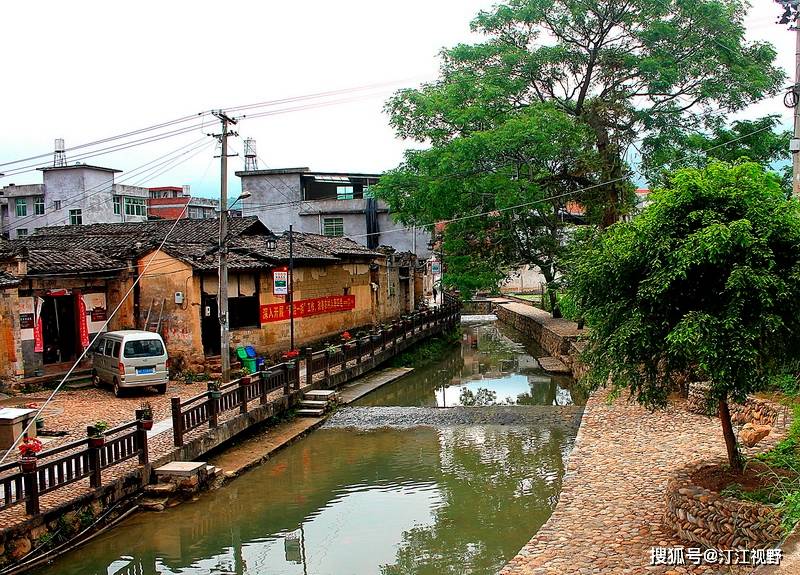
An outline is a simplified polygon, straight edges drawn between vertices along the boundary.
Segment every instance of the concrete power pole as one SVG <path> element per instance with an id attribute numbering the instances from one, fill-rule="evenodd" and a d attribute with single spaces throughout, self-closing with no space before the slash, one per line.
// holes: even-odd
<path id="1" fill-rule="evenodd" d="M 228 132 L 228 125 L 238 123 L 220 110 L 212 113 L 221 121 L 221 132 L 219 136 L 221 144 L 220 216 L 219 221 L 219 261 L 218 316 L 220 325 L 221 343 L 221 361 L 222 380 L 225 384 L 230 381 L 230 339 L 228 305 L 228 279 L 227 256 L 228 226 L 229 210 L 227 192 L 227 180 L 228 136 L 234 134 Z"/>

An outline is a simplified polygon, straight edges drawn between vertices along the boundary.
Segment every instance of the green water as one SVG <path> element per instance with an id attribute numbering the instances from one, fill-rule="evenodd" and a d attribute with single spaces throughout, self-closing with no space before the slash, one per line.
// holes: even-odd
<path id="1" fill-rule="evenodd" d="M 536 358 L 548 355 L 534 342 L 526 339 L 518 332 L 499 322 L 484 321 L 473 324 L 463 324 L 461 341 L 435 363 L 416 368 L 414 372 L 369 394 L 354 404 L 361 406 L 402 406 L 451 407 L 463 405 L 584 405 L 586 400 L 585 394 L 569 375 L 551 375 L 541 369 Z"/>
<path id="2" fill-rule="evenodd" d="M 140 513 L 51 565 L 34 572 L 38 575 L 197 575 L 214 574 L 263 575 L 430 575 L 495 574 L 530 538 L 552 513 L 560 490 L 565 461 L 576 432 L 563 425 L 554 427 L 542 420 L 538 424 L 513 426 L 482 425 L 360 431 L 348 429 L 320 429 L 276 454 L 270 460 L 218 490 L 162 513 Z M 465 343 L 428 370 L 443 370 L 463 380 L 465 344 L 468 359 L 475 350 L 470 338 L 476 328 L 465 328 Z M 541 395 L 542 402 L 552 404 L 560 386 L 552 381 Z M 424 378 L 411 386 L 436 391 L 435 378 L 423 385 Z M 510 354 L 528 353 L 518 348 Z"/>

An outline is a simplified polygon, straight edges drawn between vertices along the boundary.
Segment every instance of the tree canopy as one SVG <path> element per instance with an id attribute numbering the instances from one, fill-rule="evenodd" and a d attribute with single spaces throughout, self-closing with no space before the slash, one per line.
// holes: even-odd
<path id="1" fill-rule="evenodd" d="M 573 197 L 585 207 L 590 219 L 610 226 L 634 201 L 625 157 L 634 139 L 673 130 L 687 131 L 707 127 L 709 117 L 720 118 L 778 90 L 784 76 L 774 65 L 775 51 L 770 44 L 745 41 L 743 21 L 747 6 L 744 0 L 509 0 L 477 15 L 471 28 L 485 38 L 476 44 L 461 44 L 441 52 L 440 78 L 418 89 L 400 90 L 385 106 L 397 135 L 431 146 L 430 156 L 414 150 L 378 191 L 403 220 L 422 220 L 422 213 L 431 216 L 425 223 L 506 208 L 509 196 L 521 193 L 521 186 L 513 185 L 516 169 L 498 170 L 498 157 L 520 159 L 537 158 L 522 130 L 548 128 L 525 121 L 538 113 L 536 106 L 545 104 L 553 118 L 557 112 L 572 121 L 568 130 L 546 144 L 543 153 L 562 139 L 579 139 L 580 147 L 552 170 L 549 189 L 540 191 L 546 201 L 560 185 L 562 193 L 574 190 L 577 181 L 590 189 Z M 454 245 L 476 247 L 467 235 L 495 237 L 491 251 L 482 242 L 475 254 L 487 253 L 480 265 L 483 271 L 514 265 L 520 258 L 519 233 L 507 226 L 546 229 L 530 233 L 548 236 L 548 220 L 524 213 L 535 203 L 520 202 L 513 223 L 488 217 L 483 225 L 473 221 L 466 229 L 447 228 Z M 460 198 L 453 188 L 462 183 L 465 174 L 484 176 L 479 197 L 470 182 Z M 431 180 L 443 180 L 451 168 L 452 184 L 431 186 Z M 508 234 L 498 238 L 494 232 L 499 224 Z M 589 161 L 585 154 L 587 142 L 595 157 Z M 540 164 L 536 182 L 546 179 Z M 526 161 L 516 161 L 523 174 Z M 443 155 L 461 157 L 451 163 Z M 525 190 L 523 199 L 532 199 L 531 191 Z M 492 273 L 476 274 L 488 281 Z"/>
<path id="2" fill-rule="evenodd" d="M 772 115 L 753 120 L 737 120 L 727 126 L 721 122 L 712 125 L 707 133 L 689 132 L 679 129 L 663 131 L 645 138 L 642 146 L 645 151 L 642 169 L 652 183 L 663 183 L 665 176 L 680 167 L 703 167 L 712 159 L 730 162 L 746 159 L 771 168 L 780 175 L 784 191 L 788 196 L 791 192 L 791 153 L 789 149 L 791 131 L 782 128 L 780 116 Z"/>
<path id="3" fill-rule="evenodd" d="M 609 382 L 617 390 L 628 389 L 635 399 L 651 408 L 664 406 L 675 374 L 690 370 L 711 382 L 711 398 L 727 406 L 727 400 L 742 401 L 750 393 L 761 389 L 769 375 L 778 371 L 800 351 L 800 204 L 785 198 L 777 177 L 755 163 L 713 163 L 703 169 L 681 169 L 669 179 L 669 187 L 651 193 L 652 203 L 632 221 L 617 223 L 584 246 L 569 277 L 570 289 L 592 329 L 585 358 L 591 367 L 588 380 L 596 386 Z"/>

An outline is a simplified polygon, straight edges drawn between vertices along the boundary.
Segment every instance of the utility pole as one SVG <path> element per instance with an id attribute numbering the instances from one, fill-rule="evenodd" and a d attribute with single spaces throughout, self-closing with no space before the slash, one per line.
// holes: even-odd
<path id="1" fill-rule="evenodd" d="M 228 124 L 237 124 L 236 120 L 229 117 L 221 109 L 212 113 L 221 121 L 221 132 L 218 137 L 221 143 L 221 157 L 220 204 L 221 211 L 219 221 L 219 261 L 218 316 L 220 325 L 221 343 L 221 362 L 222 380 L 224 384 L 230 381 L 230 339 L 228 305 L 228 279 L 227 256 L 228 249 L 227 244 L 229 210 L 227 192 L 227 168 L 228 148 L 227 137 L 236 133 L 228 132 Z"/>
<path id="2" fill-rule="evenodd" d="M 800 198 L 800 104 L 797 99 L 800 95 L 800 29 L 795 21 L 794 30 L 796 39 L 795 70 L 795 84 L 792 89 L 793 93 L 794 110 L 793 139 L 790 146 L 792 154 L 793 169 L 792 188 L 792 196 L 796 199 Z"/>
<path id="3" fill-rule="evenodd" d="M 294 351 L 294 304 L 293 281 L 294 262 L 293 255 L 293 226 L 291 223 L 289 226 L 289 284 L 288 293 L 290 320 L 290 349 Z"/>
<path id="4" fill-rule="evenodd" d="M 784 104 L 788 107 L 793 107 L 793 136 L 789 146 L 792 154 L 793 171 L 792 184 L 792 196 L 796 199 L 800 198 L 800 27 L 798 27 L 798 19 L 800 15 L 800 0 L 774 0 L 784 10 L 778 20 L 779 24 L 788 25 L 790 30 L 795 32 L 795 83 L 784 98 Z"/>

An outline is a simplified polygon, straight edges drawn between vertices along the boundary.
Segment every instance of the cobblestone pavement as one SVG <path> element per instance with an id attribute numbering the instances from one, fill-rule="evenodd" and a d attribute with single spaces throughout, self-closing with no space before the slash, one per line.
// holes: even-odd
<path id="1" fill-rule="evenodd" d="M 743 573 L 729 568 L 649 566 L 651 546 L 685 546 L 662 523 L 667 480 L 672 471 L 686 464 L 725 458 L 725 448 L 718 420 L 688 413 L 678 404 L 654 413 L 620 399 L 609 405 L 606 392 L 598 392 L 589 399 L 575 445 L 570 455 L 559 501 L 552 516 L 533 538 L 502 571 L 500 575 L 523 575 L 693 573 Z M 778 440 L 774 431 L 768 444 Z"/>

